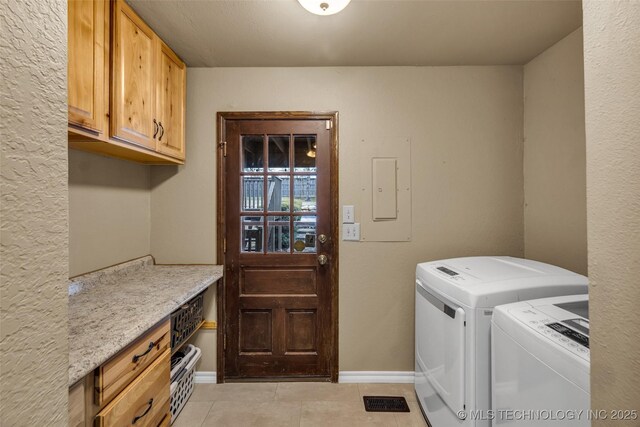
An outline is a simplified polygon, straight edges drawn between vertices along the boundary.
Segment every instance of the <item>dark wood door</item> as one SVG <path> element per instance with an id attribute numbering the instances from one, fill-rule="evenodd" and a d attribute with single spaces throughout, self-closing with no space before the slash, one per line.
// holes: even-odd
<path id="1" fill-rule="evenodd" d="M 224 119 L 224 218 L 224 262 L 225 266 L 224 301 L 224 379 L 313 377 L 337 380 L 336 302 L 337 244 L 335 216 L 337 200 L 336 146 L 333 131 L 334 120 L 319 119 L 274 118 L 265 120 L 237 119 Z"/>

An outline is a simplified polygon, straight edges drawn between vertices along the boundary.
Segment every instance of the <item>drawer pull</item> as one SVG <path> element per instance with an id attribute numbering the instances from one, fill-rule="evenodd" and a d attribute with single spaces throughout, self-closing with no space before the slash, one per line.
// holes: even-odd
<path id="1" fill-rule="evenodd" d="M 133 364 L 134 363 L 137 363 L 138 360 L 146 355 L 153 349 L 156 344 L 155 342 L 150 342 L 149 345 L 148 349 L 143 353 L 138 355 L 134 355 L 132 359 Z"/>
<path id="2" fill-rule="evenodd" d="M 159 122 L 159 125 L 161 132 L 158 138 L 158 139 L 160 142 L 165 132 L 164 128 L 161 122 Z"/>
<path id="3" fill-rule="evenodd" d="M 141 415 L 134 417 L 131 424 L 133 425 L 139 420 L 146 416 L 152 408 L 153 404 L 153 398 L 151 398 L 147 404 L 148 406 L 144 413 Z"/>

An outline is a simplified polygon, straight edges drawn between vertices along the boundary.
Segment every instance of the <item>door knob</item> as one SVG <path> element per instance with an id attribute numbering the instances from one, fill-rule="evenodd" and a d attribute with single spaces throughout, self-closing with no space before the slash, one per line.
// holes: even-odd
<path id="1" fill-rule="evenodd" d="M 328 257 L 326 255 L 322 254 L 318 256 L 318 263 L 321 265 L 325 265 L 328 261 Z"/>
<path id="2" fill-rule="evenodd" d="M 320 234 L 318 237 L 318 241 L 322 244 L 324 244 L 327 240 L 327 236 L 324 234 Z"/>

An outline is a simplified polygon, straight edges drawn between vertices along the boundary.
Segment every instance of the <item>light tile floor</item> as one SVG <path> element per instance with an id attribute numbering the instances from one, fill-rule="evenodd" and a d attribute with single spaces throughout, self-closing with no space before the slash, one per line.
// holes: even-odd
<path id="1" fill-rule="evenodd" d="M 312 427 L 319 426 L 342 427 L 378 426 L 391 427 L 421 427 L 426 426 L 415 398 L 412 384 L 341 384 L 319 383 L 229 383 L 225 384 L 196 384 L 194 393 L 173 425 L 175 427 L 196 427 L 215 426 L 252 427 L 289 426 Z M 394 396 L 405 396 L 410 408 L 411 413 L 374 413 L 364 411 L 363 395 Z"/>

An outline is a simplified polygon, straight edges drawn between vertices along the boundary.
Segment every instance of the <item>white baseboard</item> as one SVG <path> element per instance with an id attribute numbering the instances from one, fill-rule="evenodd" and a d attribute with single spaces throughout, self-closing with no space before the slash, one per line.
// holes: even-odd
<path id="1" fill-rule="evenodd" d="M 194 383 L 198 384 L 215 384 L 217 381 L 216 375 L 216 371 L 196 371 L 194 377 Z"/>
<path id="2" fill-rule="evenodd" d="M 414 383 L 414 371 L 339 371 L 339 383 Z M 202 384 L 207 383 L 216 383 L 216 371 L 196 371 L 195 373 L 194 382 Z"/>
<path id="3" fill-rule="evenodd" d="M 414 371 L 340 371 L 338 383 L 414 383 Z"/>

